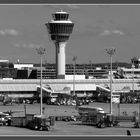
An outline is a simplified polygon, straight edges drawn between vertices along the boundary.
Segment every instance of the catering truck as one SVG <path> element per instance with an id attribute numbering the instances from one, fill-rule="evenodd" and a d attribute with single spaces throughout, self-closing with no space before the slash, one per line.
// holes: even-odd
<path id="1" fill-rule="evenodd" d="M 99 107 L 82 106 L 81 106 L 77 108 L 79 109 L 78 110 L 80 117 L 81 123 L 84 125 L 92 125 L 97 127 L 98 128 L 112 127 L 119 126 L 117 125 L 121 122 L 134 122 L 134 127 L 136 128 L 140 128 L 140 121 L 139 116 L 115 116 L 111 114 L 107 113 L 105 113 L 103 109 Z"/>

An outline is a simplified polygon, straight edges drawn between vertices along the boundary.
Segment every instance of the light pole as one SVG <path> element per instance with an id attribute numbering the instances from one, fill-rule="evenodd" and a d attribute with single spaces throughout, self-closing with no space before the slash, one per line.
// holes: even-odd
<path id="1" fill-rule="evenodd" d="M 134 71 L 135 67 L 133 63 L 132 65 L 132 72 L 133 70 L 132 79 L 133 79 L 132 84 L 132 90 L 134 94 Z"/>
<path id="2" fill-rule="evenodd" d="M 40 114 L 42 117 L 43 111 L 43 106 L 42 103 L 43 105 L 42 97 L 43 99 L 42 94 L 42 55 L 44 55 L 46 51 L 46 49 L 42 47 L 36 49 L 38 54 L 40 55 Z"/>
<path id="3" fill-rule="evenodd" d="M 90 67 L 89 69 L 93 70 L 92 69 L 92 61 L 91 60 L 89 61 Z"/>
<path id="4" fill-rule="evenodd" d="M 106 49 L 105 49 L 107 53 L 110 57 L 110 114 L 112 114 L 112 57 L 115 53 L 115 48 L 108 48 Z"/>
<path id="5" fill-rule="evenodd" d="M 88 71 L 88 77 L 92 75 L 91 70 L 92 70 L 92 61 L 90 59 L 89 63 L 90 67 L 87 69 L 91 71 L 89 73 Z"/>
<path id="6" fill-rule="evenodd" d="M 76 98 L 76 103 L 77 105 L 77 95 L 75 93 L 75 70 L 77 57 L 78 56 L 74 56 L 73 59 L 73 96 L 75 96 Z"/>

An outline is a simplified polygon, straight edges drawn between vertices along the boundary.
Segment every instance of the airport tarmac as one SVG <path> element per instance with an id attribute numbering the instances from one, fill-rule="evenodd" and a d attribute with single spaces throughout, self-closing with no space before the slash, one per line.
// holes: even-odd
<path id="1" fill-rule="evenodd" d="M 0 129 L 0 136 L 83 136 L 81 135 L 86 136 L 125 136 L 127 135 L 126 131 L 129 130 L 130 130 L 132 136 L 140 136 L 140 129 L 132 128 L 133 125 L 131 124 L 121 123 L 121 126 L 119 127 L 112 127 L 104 128 L 100 129 L 93 126 L 81 125 L 80 126 L 79 122 L 63 122 L 57 121 L 53 129 L 49 131 L 37 131 L 31 130 L 24 128 L 13 127 L 1 126 Z"/>
<path id="2" fill-rule="evenodd" d="M 120 127 L 116 127 L 104 128 L 100 129 L 93 126 L 81 125 L 80 122 L 76 122 L 72 121 L 68 122 L 60 121 L 56 121 L 55 124 L 54 129 L 53 129 L 49 131 L 38 131 L 30 130 L 25 128 L 11 127 L 4 126 L 0 126 L 0 136 L 6 135 L 7 136 L 15 135 L 26 136 L 32 136 L 36 135 L 43 136 L 59 136 L 57 135 L 66 136 L 75 136 L 79 135 L 90 136 L 115 136 L 126 136 L 126 132 L 128 129 L 130 130 L 132 135 L 136 136 L 140 136 L 140 129 L 138 128 L 133 128 L 133 123 L 122 123 L 121 122 Z M 62 106 L 44 105 L 45 109 L 45 114 L 50 115 L 77 115 L 78 113 L 74 106 Z M 24 104 L 19 105 L 15 104 L 11 105 L 13 106 L 8 105 L 4 106 L 0 105 L 0 111 L 6 111 L 10 110 L 15 111 L 19 111 L 23 110 L 23 112 L 15 113 L 14 112 L 14 116 L 23 116 L 25 112 L 24 111 Z M 139 104 L 121 104 L 121 112 L 126 111 L 130 114 L 135 111 L 138 111 L 139 109 Z M 40 109 L 40 104 L 28 104 L 27 106 L 26 104 L 27 113 L 39 113 Z M 92 103 L 91 106 L 98 106 L 102 107 L 105 111 L 105 112 L 109 111 L 109 104 L 105 103 Z M 113 107 L 114 107 L 113 112 L 118 113 L 117 108 L 118 110 L 117 105 L 114 104 Z"/>

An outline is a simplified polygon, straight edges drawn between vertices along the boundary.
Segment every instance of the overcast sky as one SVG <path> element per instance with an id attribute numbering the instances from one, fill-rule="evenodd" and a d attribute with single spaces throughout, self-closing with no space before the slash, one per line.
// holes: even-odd
<path id="1" fill-rule="evenodd" d="M 75 23 L 73 31 L 69 40 L 66 47 L 66 63 L 72 63 L 73 56 L 77 56 L 77 63 L 89 63 L 90 60 L 94 63 L 103 62 L 108 62 L 109 58 L 106 53 L 104 49 L 114 47 L 116 48 L 116 53 L 114 57 L 113 56 L 113 61 L 130 62 L 131 57 L 140 57 L 140 5 L 89 5 L 31 5 L 0 5 L 0 59 L 8 59 L 14 63 L 18 58 L 20 62 L 29 63 L 39 63 L 39 57 L 35 50 L 36 47 L 41 46 L 45 47 L 47 52 L 43 59 L 50 63 L 55 63 L 55 47 L 53 43 L 49 38 L 46 27 L 45 28 L 45 23 L 51 20 L 52 18 L 51 14 L 61 9 L 69 13 L 70 14 L 69 18 Z"/>

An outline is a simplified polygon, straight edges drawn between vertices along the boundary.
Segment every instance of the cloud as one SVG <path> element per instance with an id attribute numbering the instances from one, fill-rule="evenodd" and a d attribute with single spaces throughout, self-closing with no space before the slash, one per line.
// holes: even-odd
<path id="1" fill-rule="evenodd" d="M 112 33 L 121 35 L 125 35 L 123 34 L 125 33 L 119 30 L 113 30 Z"/>
<path id="2" fill-rule="evenodd" d="M 110 35 L 111 33 L 112 32 L 108 30 L 104 30 L 101 34 L 103 36 Z"/>
<path id="3" fill-rule="evenodd" d="M 124 32 L 123 32 L 119 30 L 111 30 L 113 31 L 109 30 L 105 30 L 99 35 L 104 36 L 108 36 L 114 34 L 120 35 L 124 35 Z"/>
<path id="4" fill-rule="evenodd" d="M 25 44 L 19 44 L 17 43 L 13 45 L 18 48 L 24 48 L 35 49 L 40 47 L 44 47 L 44 45 L 42 44 L 35 44 L 29 43 L 31 44 L 27 44 L 23 43 Z"/>
<path id="5" fill-rule="evenodd" d="M 7 35 L 16 36 L 19 34 L 15 29 L 3 29 L 5 30 L 0 30 L 0 35 L 5 36 Z"/>

